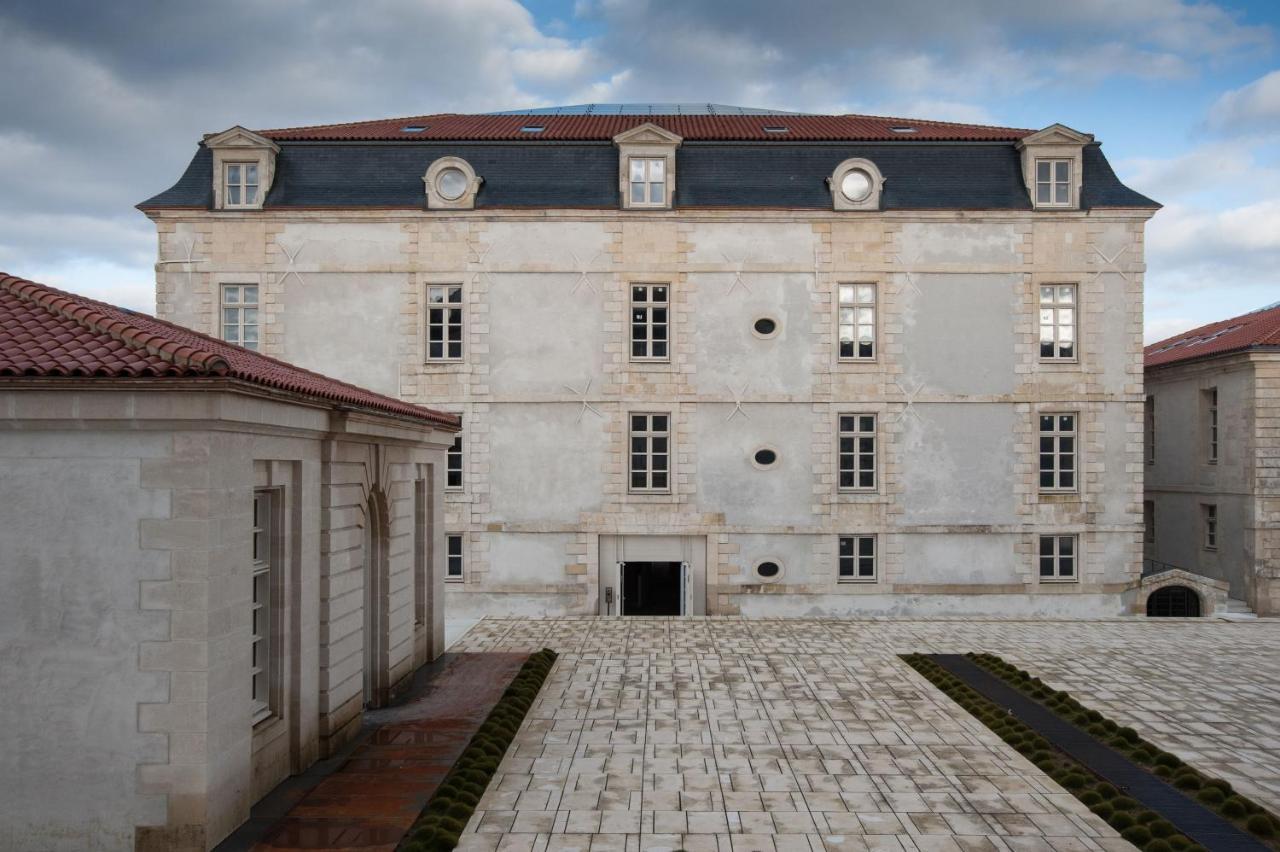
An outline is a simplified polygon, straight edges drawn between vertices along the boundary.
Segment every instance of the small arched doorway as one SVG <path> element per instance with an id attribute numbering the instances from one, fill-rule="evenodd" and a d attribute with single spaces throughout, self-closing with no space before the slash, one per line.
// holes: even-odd
<path id="1" fill-rule="evenodd" d="M 1177 585 L 1169 585 L 1155 591 L 1147 598 L 1147 617 L 1200 617 L 1201 613 L 1200 597 L 1195 591 L 1185 586 Z"/>
<path id="2" fill-rule="evenodd" d="M 379 490 L 370 491 L 366 509 L 364 541 L 364 707 L 379 707 L 386 699 L 387 654 L 386 643 L 388 608 L 388 573 L 389 523 L 386 498 Z"/>

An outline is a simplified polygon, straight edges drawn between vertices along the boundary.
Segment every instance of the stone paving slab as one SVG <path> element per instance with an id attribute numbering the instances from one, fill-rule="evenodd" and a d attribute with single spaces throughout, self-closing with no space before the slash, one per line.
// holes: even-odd
<path id="1" fill-rule="evenodd" d="M 1069 794 L 897 658 L 903 652 L 999 654 L 1201 768 L 1228 780 L 1260 802 L 1280 812 L 1280 623 L 1124 619 L 1095 621 L 744 619 L 740 618 L 632 619 L 485 619 L 454 644 L 453 650 L 527 652 L 550 646 L 561 656 L 464 835 L 460 850 L 707 850 L 713 852 L 816 850 L 981 850 L 1117 850 L 1133 848 Z"/>

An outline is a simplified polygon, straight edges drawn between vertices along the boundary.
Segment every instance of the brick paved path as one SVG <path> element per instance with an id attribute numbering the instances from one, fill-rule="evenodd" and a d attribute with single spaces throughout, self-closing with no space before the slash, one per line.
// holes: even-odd
<path id="1" fill-rule="evenodd" d="M 382 724 L 356 748 L 343 765 L 307 793 L 264 836 L 254 849 L 275 852 L 282 850 L 393 850 L 526 658 L 526 653 L 459 654 L 432 676 L 425 690 L 405 703 L 375 712 Z"/>
<path id="2" fill-rule="evenodd" d="M 463 852 L 685 849 L 691 852 L 788 852 L 837 849 L 939 852 L 1132 850 L 1105 823 L 898 659 L 898 653 L 988 651 L 1001 655 L 1209 772 L 1223 776 L 1268 806 L 1280 810 L 1280 622 L 1150 621 L 1139 619 L 1080 622 L 945 620 L 925 621 L 563 618 L 484 620 L 454 645 L 455 650 L 530 651 L 549 646 L 562 655 L 463 837 Z"/>

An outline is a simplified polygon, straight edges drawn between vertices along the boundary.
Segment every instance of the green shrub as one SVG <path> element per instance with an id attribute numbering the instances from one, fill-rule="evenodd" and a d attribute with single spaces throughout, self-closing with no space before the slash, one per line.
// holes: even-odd
<path id="1" fill-rule="evenodd" d="M 1112 803 L 1115 808 L 1122 810 L 1130 810 L 1138 807 L 1138 802 L 1131 797 L 1120 795 L 1115 798 Z"/>
<path id="2" fill-rule="evenodd" d="M 1159 815 L 1153 811 L 1144 809 L 1136 815 L 1136 821 L 1140 824 L 1144 824 L 1152 823 L 1160 819 Z"/>
<path id="3" fill-rule="evenodd" d="M 1095 787 L 1096 792 L 1105 799 L 1112 799 L 1118 795 L 1118 791 L 1114 786 L 1109 783 L 1103 782 Z"/>
<path id="4" fill-rule="evenodd" d="M 1154 838 L 1167 838 L 1177 833 L 1177 830 L 1174 825 L 1166 820 L 1158 818 L 1148 824 L 1148 828 Z"/>
<path id="5" fill-rule="evenodd" d="M 1156 758 L 1155 762 L 1157 766 L 1167 767 L 1171 769 L 1176 769 L 1183 765 L 1182 761 L 1174 755 L 1166 752 L 1161 752 Z"/>
<path id="6" fill-rule="evenodd" d="M 1276 828 L 1273 822 L 1267 815 L 1260 813 L 1255 813 L 1249 817 L 1246 823 L 1246 828 L 1251 832 L 1259 836 L 1266 837 L 1272 837 L 1276 832 Z"/>
<path id="7" fill-rule="evenodd" d="M 1139 741 L 1139 737 L 1136 731 L 1129 727 L 1121 727 L 1117 730 L 1117 734 L 1124 740 L 1131 743 L 1136 743 Z"/>
<path id="8" fill-rule="evenodd" d="M 1173 852 L 1173 848 L 1167 840 L 1158 838 L 1150 841 L 1143 847 L 1144 852 Z"/>
<path id="9" fill-rule="evenodd" d="M 1238 798 L 1233 796 L 1222 803 L 1219 807 L 1220 812 L 1225 816 L 1233 819 L 1237 819 L 1245 816 L 1247 812 L 1243 802 Z"/>
<path id="10" fill-rule="evenodd" d="M 1063 781 L 1063 786 L 1070 790 L 1078 790 L 1083 788 L 1087 785 L 1088 780 L 1084 775 L 1077 772 L 1069 772 Z"/>
<path id="11" fill-rule="evenodd" d="M 1135 825 L 1121 831 L 1121 837 L 1136 846 L 1143 846 L 1152 839 L 1150 833 L 1145 826 Z"/>
<path id="12" fill-rule="evenodd" d="M 1221 791 L 1213 787 L 1205 787 L 1198 792 L 1196 796 L 1197 800 L 1205 804 L 1212 806 L 1216 806 L 1221 804 L 1225 798 Z"/>
<path id="13" fill-rule="evenodd" d="M 1092 807 L 1102 802 L 1102 798 L 1095 790 L 1088 790 L 1079 795 L 1078 797 L 1081 802 L 1087 806 Z"/>
<path id="14" fill-rule="evenodd" d="M 1157 765 L 1153 771 L 1156 776 L 1166 779 L 1170 779 L 1173 775 L 1173 771 L 1169 767 L 1165 766 Z"/>
<path id="15" fill-rule="evenodd" d="M 1092 807 L 1092 812 L 1105 821 L 1110 819 L 1115 812 L 1112 806 L 1106 802 L 1100 802 Z"/>
<path id="16" fill-rule="evenodd" d="M 1201 786 L 1201 780 L 1196 774 L 1182 774 L 1175 777 L 1174 782 L 1174 786 L 1183 790 L 1198 790 Z M 1222 791 L 1217 791 L 1220 795 Z"/>
<path id="17" fill-rule="evenodd" d="M 1118 831 L 1123 831 L 1134 825 L 1134 819 L 1130 814 L 1124 811 L 1117 811 L 1108 820 L 1109 824 Z"/>
<path id="18" fill-rule="evenodd" d="M 1205 782 L 1206 785 L 1215 787 L 1221 790 L 1227 796 L 1231 796 L 1234 791 L 1231 785 L 1224 780 L 1213 778 L 1215 779 L 1210 779 Z"/>
<path id="19" fill-rule="evenodd" d="M 1191 845 L 1189 840 L 1184 835 L 1176 834 L 1167 839 L 1174 851 L 1177 852 L 1183 852 Z"/>

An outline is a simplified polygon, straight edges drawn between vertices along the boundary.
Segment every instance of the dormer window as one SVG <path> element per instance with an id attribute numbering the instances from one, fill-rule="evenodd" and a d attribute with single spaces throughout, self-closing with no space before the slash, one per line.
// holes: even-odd
<path id="1" fill-rule="evenodd" d="M 1036 206 L 1071 206 L 1071 173 L 1072 161 L 1067 159 L 1037 159 L 1036 164 Z"/>
<path id="2" fill-rule="evenodd" d="M 666 171 L 664 158 L 644 158 L 632 157 L 630 161 L 630 201 L 632 206 L 665 206 Z"/>
<path id="3" fill-rule="evenodd" d="M 843 161 L 835 169 L 827 181 L 832 197 L 833 210 L 879 210 L 884 179 L 879 170 L 870 160 L 856 158 Z"/>
<path id="4" fill-rule="evenodd" d="M 227 207 L 257 206 L 259 185 L 258 178 L 258 164 L 254 162 L 232 162 L 224 164 L 225 176 L 225 197 Z"/>

